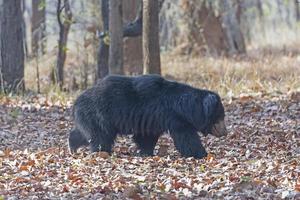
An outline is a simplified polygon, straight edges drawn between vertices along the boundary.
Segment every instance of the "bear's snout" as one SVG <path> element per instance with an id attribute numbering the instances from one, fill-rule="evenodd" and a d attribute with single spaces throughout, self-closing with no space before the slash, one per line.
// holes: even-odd
<path id="1" fill-rule="evenodd" d="M 217 136 L 215 137 L 219 137 L 226 136 L 228 132 L 225 124 L 224 120 L 222 120 L 213 125 L 212 131 L 212 135 Z"/>

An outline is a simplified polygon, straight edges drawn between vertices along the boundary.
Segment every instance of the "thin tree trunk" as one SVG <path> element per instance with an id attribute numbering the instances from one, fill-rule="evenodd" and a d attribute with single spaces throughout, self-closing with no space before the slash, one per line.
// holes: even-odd
<path id="1" fill-rule="evenodd" d="M 109 59 L 109 72 L 112 74 L 123 74 L 123 31 L 122 10 L 122 1 L 120 0 L 110 0 L 109 5 L 109 32 L 110 38 Z"/>
<path id="2" fill-rule="evenodd" d="M 26 23 L 24 18 L 23 16 L 22 25 L 23 35 L 24 51 L 25 58 L 28 58 L 28 49 L 27 38 L 26 27 Z M 22 9 L 21 7 L 23 14 L 22 14 L 24 17 L 24 14 L 26 11 L 25 1 L 23 0 L 22 1 Z"/>
<path id="3" fill-rule="evenodd" d="M 23 34 L 22 26 L 23 18 L 20 0 L 3 0 L 0 15 L 0 40 L 1 38 L 0 46 L 1 60 L 0 67 L 0 84 L 2 89 L 7 93 L 11 92 L 15 93 L 19 91 L 23 91 L 25 89 L 24 78 L 24 57 Z"/>
<path id="4" fill-rule="evenodd" d="M 109 0 L 101 0 L 101 11 L 103 27 L 103 31 L 101 35 L 100 36 L 100 42 L 97 59 L 97 71 L 96 80 L 94 81 L 100 80 L 106 76 L 109 72 L 108 64 L 109 54 L 109 42 L 108 38 L 109 38 L 108 34 L 109 30 Z"/>
<path id="5" fill-rule="evenodd" d="M 67 44 L 69 30 L 72 22 L 72 13 L 70 7 L 69 1 L 68 0 L 64 0 L 64 4 L 65 5 L 61 6 L 61 0 L 58 0 L 57 11 L 57 18 L 59 26 L 60 31 L 59 31 L 58 52 L 56 68 L 56 82 L 59 86 L 61 90 L 62 89 L 64 81 L 64 66 L 66 58 Z M 65 14 L 65 18 L 64 22 L 62 22 L 61 17 L 61 13 L 63 9 Z"/>
<path id="6" fill-rule="evenodd" d="M 37 55 L 35 58 L 36 64 L 35 62 L 36 66 L 36 80 L 37 88 L 37 92 L 40 93 L 40 80 L 39 82 L 40 78 L 39 65 L 39 58 Z"/>
<path id="7" fill-rule="evenodd" d="M 220 1 L 223 11 L 222 15 L 223 25 L 225 29 L 228 40 L 230 50 L 229 54 L 235 54 L 246 53 L 246 47 L 243 35 L 240 28 L 238 20 L 236 14 L 235 8 L 233 4 L 233 1 L 225 0 L 221 0 L 223 1 Z"/>
<path id="8" fill-rule="evenodd" d="M 32 28 L 31 26 L 32 39 L 31 43 L 33 56 L 34 55 L 38 55 L 39 50 L 43 55 L 45 52 L 45 31 L 46 27 L 45 20 L 46 19 L 45 10 L 44 0 L 32 0 L 32 16 L 31 20 Z"/>
<path id="9" fill-rule="evenodd" d="M 158 16 L 159 8 L 159 4 L 158 0 L 143 0 L 143 48 L 144 74 L 160 74 L 161 72 L 160 61 L 160 56 L 159 35 L 159 14 Z"/>
<path id="10" fill-rule="evenodd" d="M 300 11 L 299 7 L 300 5 L 300 1 L 298 0 L 294 0 L 295 7 L 296 17 L 297 22 L 299 22 L 300 20 Z"/>
<path id="11" fill-rule="evenodd" d="M 140 16 L 142 12 L 142 4 L 140 0 L 123 0 L 123 21 L 127 24 L 124 29 L 123 31 L 124 43 L 123 53 L 124 59 L 124 69 L 127 73 L 132 74 L 142 74 L 143 70 L 143 65 L 142 42 L 142 38 L 139 30 L 140 28 L 142 31 L 142 24 L 139 29 L 139 26 L 138 23 L 135 23 L 135 20 L 139 20 L 142 21 L 142 18 Z M 131 36 L 132 37 L 125 37 L 126 34 Z M 137 24 L 135 25 L 132 24 Z"/>
<path id="12" fill-rule="evenodd" d="M 262 4 L 261 0 L 257 0 L 256 4 L 257 6 L 258 12 L 259 10 L 259 16 L 261 20 L 264 14 L 263 11 Z"/>

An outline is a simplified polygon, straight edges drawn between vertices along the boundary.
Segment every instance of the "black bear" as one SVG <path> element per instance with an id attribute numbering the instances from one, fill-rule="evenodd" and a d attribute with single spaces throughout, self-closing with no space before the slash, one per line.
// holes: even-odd
<path id="1" fill-rule="evenodd" d="M 194 88 L 185 84 L 167 80 L 158 75 L 145 75 L 133 77 L 113 75 L 109 75 L 96 85 L 82 93 L 75 102 L 73 109 L 73 113 L 75 124 L 75 128 L 70 132 L 69 139 L 69 148 L 71 153 L 76 151 L 80 146 L 89 145 L 91 152 L 104 151 L 111 153 L 115 138 L 119 134 L 133 134 L 134 141 L 140 150 L 141 155 L 149 156 L 153 155 L 154 148 L 159 138 L 164 133 L 168 131 L 173 140 L 176 148 L 184 157 L 189 157 L 202 158 L 207 156 L 206 150 L 201 143 L 198 131 L 205 135 L 210 134 L 218 137 L 225 136 L 227 133 L 224 121 L 224 108 L 218 94 L 207 90 L 202 90 Z"/>

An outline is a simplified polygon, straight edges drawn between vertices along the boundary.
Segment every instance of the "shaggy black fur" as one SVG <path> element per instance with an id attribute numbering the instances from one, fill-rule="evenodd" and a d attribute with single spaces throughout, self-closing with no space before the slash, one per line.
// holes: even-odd
<path id="1" fill-rule="evenodd" d="M 80 146 L 89 145 L 92 152 L 101 150 L 111 153 L 113 144 L 117 134 L 132 134 L 135 142 L 141 151 L 141 155 L 153 155 L 154 148 L 159 137 L 165 132 L 169 132 L 174 142 L 176 149 L 185 157 L 190 157 L 201 158 L 207 155 L 197 132 L 200 131 L 205 135 L 210 134 L 214 125 L 224 119 L 224 109 L 219 96 L 215 93 L 210 91 L 197 89 L 187 85 L 167 80 L 157 75 L 146 75 L 134 77 L 111 75 L 100 81 L 97 85 L 81 94 L 75 102 L 73 110 L 75 122 L 75 127 L 71 132 L 69 138 L 69 147 L 71 152 L 75 152 Z"/>

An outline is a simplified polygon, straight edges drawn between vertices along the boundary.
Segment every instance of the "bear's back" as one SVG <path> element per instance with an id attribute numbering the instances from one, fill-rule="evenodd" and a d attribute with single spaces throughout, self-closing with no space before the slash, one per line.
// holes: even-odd
<path id="1" fill-rule="evenodd" d="M 141 97 L 160 95 L 160 94 L 165 87 L 166 85 L 166 80 L 160 76 L 158 75 L 143 75 L 139 76 L 133 77 L 132 82 L 133 89 L 137 92 L 137 94 Z"/>
<path id="2" fill-rule="evenodd" d="M 162 91 L 164 91 L 168 85 L 168 81 L 158 75 L 143 75 L 131 77 L 118 75 L 109 75 L 101 81 L 99 83 L 98 87 L 102 88 L 101 89 L 101 93 L 106 91 L 112 95 L 123 95 L 129 97 L 133 97 L 135 96 L 136 98 L 151 97 L 159 95 L 161 95 Z M 108 95 L 110 94 L 105 94 Z"/>

